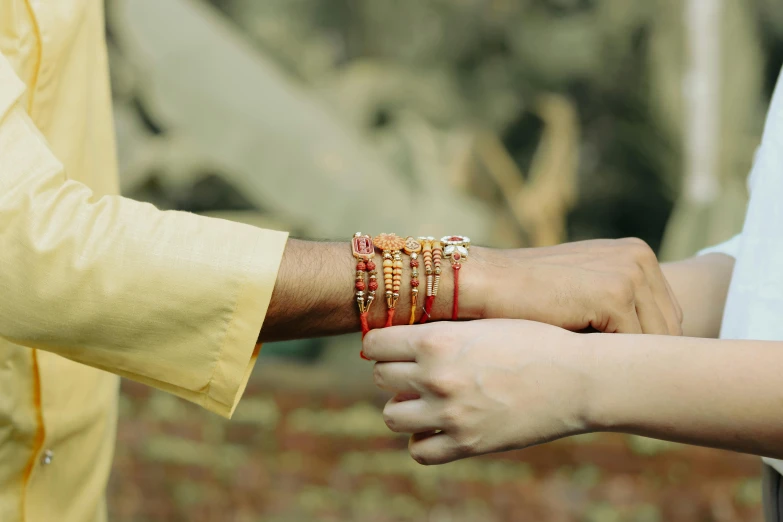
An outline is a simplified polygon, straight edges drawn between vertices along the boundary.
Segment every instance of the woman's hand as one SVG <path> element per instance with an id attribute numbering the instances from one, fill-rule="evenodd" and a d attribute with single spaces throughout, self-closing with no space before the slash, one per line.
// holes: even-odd
<path id="1" fill-rule="evenodd" d="M 384 419 L 393 431 L 413 433 L 409 448 L 414 459 L 423 464 L 437 464 L 486 453 L 523 448 L 570 435 L 594 431 L 620 432 L 783 459 L 783 417 L 780 413 L 783 391 L 780 385 L 780 370 L 783 366 L 783 341 L 718 340 L 652 335 L 578 334 L 540 323 L 518 320 L 488 320 L 396 327 L 372 332 L 365 338 L 364 351 L 375 363 L 376 385 L 397 394 L 384 408 Z"/>
<path id="2" fill-rule="evenodd" d="M 528 321 L 499 319 L 458 323 L 437 323 L 410 327 L 406 326 L 371 332 L 364 340 L 364 353 L 376 362 L 374 376 L 378 387 L 397 394 L 385 406 L 384 418 L 389 428 L 397 432 L 412 433 L 409 449 L 413 458 L 421 464 L 438 464 L 481 454 L 522 448 L 587 431 L 585 414 L 589 391 L 589 375 L 585 361 L 586 353 L 579 349 L 582 336 L 552 326 Z"/>

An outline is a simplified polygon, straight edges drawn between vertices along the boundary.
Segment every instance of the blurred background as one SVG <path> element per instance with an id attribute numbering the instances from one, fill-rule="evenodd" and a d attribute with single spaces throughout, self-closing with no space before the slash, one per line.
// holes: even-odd
<path id="1" fill-rule="evenodd" d="M 107 22 L 123 194 L 169 209 L 180 209 L 289 231 L 297 237 L 347 239 L 354 231 L 470 235 L 476 243 L 502 247 L 538 246 L 597 237 L 641 236 L 666 260 L 682 258 L 740 231 L 747 197 L 745 185 L 772 88 L 783 63 L 783 13 L 778 0 L 292 0 L 106 0 Z M 169 521 L 304 522 L 308 521 L 439 522 L 479 521 L 688 522 L 760 521 L 760 463 L 756 458 L 621 435 L 587 435 L 523 451 L 425 469 L 407 457 L 407 439 L 388 432 L 379 413 L 387 397 L 372 386 L 370 366 L 359 359 L 358 336 L 266 345 L 234 420 L 229 423 L 177 398 L 124 381 L 117 456 L 108 496 L 113 522 Z"/>

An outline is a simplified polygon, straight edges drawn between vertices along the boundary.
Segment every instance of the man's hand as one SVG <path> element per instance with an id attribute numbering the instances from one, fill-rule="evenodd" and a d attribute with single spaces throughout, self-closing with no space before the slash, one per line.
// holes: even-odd
<path id="1" fill-rule="evenodd" d="M 636 239 L 596 240 L 562 244 L 552 247 L 511 250 L 477 249 L 463 269 L 463 287 L 461 295 L 470 318 L 515 318 L 539 321 L 574 331 L 589 329 L 610 333 L 639 333 L 681 335 L 682 311 L 663 274 L 654 253 L 643 241 Z"/>
<path id="2" fill-rule="evenodd" d="M 587 337 L 541 323 L 507 320 L 488 320 L 460 323 L 441 323 L 417 326 L 404 326 L 371 332 L 364 341 L 364 354 L 376 361 L 374 373 L 376 385 L 396 394 L 387 404 L 383 412 L 387 427 L 396 432 L 413 433 L 408 447 L 412 456 L 420 464 L 438 464 L 481 454 L 522 448 L 587 431 L 589 424 L 586 418 L 590 384 L 589 365 L 584 363 L 589 351 L 579 349 L 581 340 Z"/>

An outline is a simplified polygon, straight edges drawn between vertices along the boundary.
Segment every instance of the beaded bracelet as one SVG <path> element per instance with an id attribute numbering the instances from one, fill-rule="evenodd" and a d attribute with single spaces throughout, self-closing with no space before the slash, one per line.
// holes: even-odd
<path id="1" fill-rule="evenodd" d="M 422 255 L 426 279 L 426 287 L 424 311 L 420 323 L 422 324 L 426 322 L 428 318 L 427 304 L 428 304 L 432 295 L 433 283 L 432 245 L 435 237 L 419 237 L 418 240 L 422 246 Z"/>
<path id="2" fill-rule="evenodd" d="M 360 318 L 363 338 L 369 331 L 369 326 L 367 318 L 371 305 L 375 298 L 375 294 L 378 287 L 376 267 L 373 261 L 375 250 L 371 237 L 358 231 L 352 238 L 352 250 L 353 256 L 357 259 L 355 285 L 355 296 L 360 314 Z M 369 276 L 369 281 L 365 283 L 365 271 Z M 365 288 L 367 291 L 365 295 Z"/>
<path id="3" fill-rule="evenodd" d="M 454 274 L 454 291 L 452 315 L 452 321 L 458 320 L 459 314 L 459 273 L 463 262 L 468 259 L 470 244 L 470 239 L 465 236 L 445 236 L 440 240 L 445 246 L 444 255 L 450 259 Z"/>
<path id="4" fill-rule="evenodd" d="M 425 323 L 431 318 L 431 314 L 435 299 L 437 297 L 441 273 L 441 267 L 442 249 L 441 242 L 435 240 L 431 237 L 419 238 L 427 244 L 424 251 L 425 263 L 425 269 L 427 276 L 427 296 L 425 302 L 424 313 L 420 321 L 421 325 Z"/>
<path id="5" fill-rule="evenodd" d="M 402 256 L 401 251 L 405 245 L 405 239 L 401 238 L 395 234 L 387 234 L 383 233 L 374 238 L 375 246 L 381 250 L 383 254 L 383 265 L 385 292 L 387 304 L 387 316 L 386 327 L 392 326 L 401 284 L 402 276 Z"/>
<path id="6" fill-rule="evenodd" d="M 412 237 L 407 237 L 404 248 L 405 253 L 410 256 L 410 266 L 412 270 L 411 275 L 411 310 L 409 322 L 410 326 L 415 323 L 415 316 L 419 289 L 418 270 L 419 264 L 418 257 L 422 250 L 422 244 Z"/>

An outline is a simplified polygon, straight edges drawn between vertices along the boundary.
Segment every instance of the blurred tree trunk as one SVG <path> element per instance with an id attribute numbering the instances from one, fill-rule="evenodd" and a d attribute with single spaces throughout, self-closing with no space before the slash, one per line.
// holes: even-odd
<path id="1" fill-rule="evenodd" d="M 670 128 L 680 136 L 685 150 L 679 200 L 668 225 L 661 253 L 662 258 L 668 260 L 684 258 L 707 246 L 726 240 L 741 230 L 747 198 L 745 183 L 763 122 L 763 51 L 754 14 L 753 3 L 715 0 L 662 0 L 667 8 L 661 10 L 669 20 L 661 22 L 661 30 L 667 32 L 678 29 L 684 33 L 679 45 L 672 45 L 672 39 L 662 38 L 667 43 L 658 47 L 659 60 L 653 60 L 661 89 L 658 95 Z M 677 113 L 684 115 L 677 121 Z M 677 91 L 676 77 L 680 87 Z"/>

